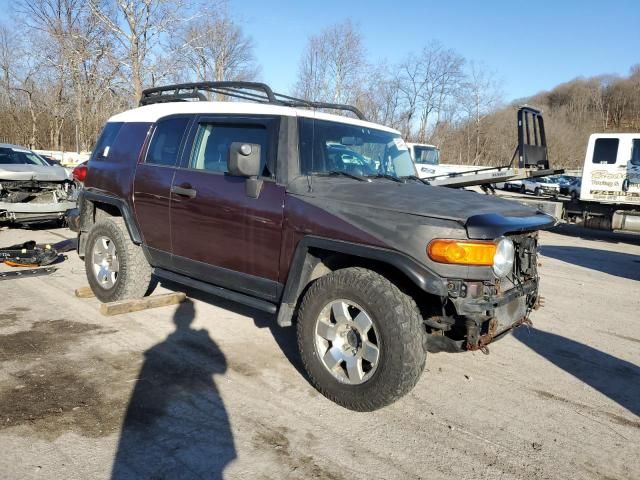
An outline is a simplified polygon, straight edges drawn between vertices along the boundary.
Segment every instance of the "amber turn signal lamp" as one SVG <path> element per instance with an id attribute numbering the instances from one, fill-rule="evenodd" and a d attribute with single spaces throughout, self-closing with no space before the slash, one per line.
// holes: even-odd
<path id="1" fill-rule="evenodd" d="M 435 239 L 430 242 L 427 248 L 427 252 L 430 259 L 440 263 L 481 266 L 492 266 L 494 263 L 494 258 L 496 251 L 496 244 L 493 242 L 454 240 L 444 239 Z"/>

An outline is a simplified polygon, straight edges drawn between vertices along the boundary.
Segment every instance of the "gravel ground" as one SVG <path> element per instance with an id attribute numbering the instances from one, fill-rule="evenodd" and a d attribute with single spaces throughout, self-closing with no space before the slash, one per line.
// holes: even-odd
<path id="1" fill-rule="evenodd" d="M 568 228 L 542 233 L 542 290 L 547 306 L 533 314 L 534 328 L 523 327 L 490 347 L 490 353 L 430 354 L 422 379 L 408 397 L 376 413 L 354 413 L 330 403 L 309 385 L 297 359 L 293 329 L 278 329 L 272 316 L 194 292 L 184 304 L 113 317 L 101 317 L 96 299 L 75 299 L 74 289 L 86 284 L 83 265 L 73 251 L 51 276 L 0 281 L 0 478 L 94 479 L 111 478 L 338 479 L 640 479 L 640 241 L 631 237 Z M 0 246 L 25 241 L 54 242 L 74 236 L 67 229 L 1 229 Z M 158 292 L 177 287 L 164 284 Z"/>

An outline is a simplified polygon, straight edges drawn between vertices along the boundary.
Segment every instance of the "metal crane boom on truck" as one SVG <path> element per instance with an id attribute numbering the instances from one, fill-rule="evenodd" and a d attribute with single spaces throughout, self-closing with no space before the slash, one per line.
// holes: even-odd
<path id="1" fill-rule="evenodd" d="M 453 172 L 422 178 L 432 185 L 456 188 L 471 186 L 478 186 L 522 179 L 540 177 L 563 173 L 563 170 L 549 169 L 549 163 L 543 117 L 541 111 L 528 106 L 523 106 L 518 109 L 517 115 L 518 121 L 518 144 L 508 165 L 493 167 L 484 167 L 472 170 Z M 516 156 L 518 161 L 515 166 Z"/>

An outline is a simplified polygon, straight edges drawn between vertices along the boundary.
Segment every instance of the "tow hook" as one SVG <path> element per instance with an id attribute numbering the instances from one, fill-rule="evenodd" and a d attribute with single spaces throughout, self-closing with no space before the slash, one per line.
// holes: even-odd
<path id="1" fill-rule="evenodd" d="M 484 335 L 477 336 L 477 343 L 467 340 L 466 347 L 467 350 L 472 351 L 478 350 L 488 356 L 490 352 L 488 346 L 496 337 L 497 327 L 497 321 L 495 318 L 489 321 L 488 330 Z M 499 337 L 521 325 L 533 326 L 532 322 L 527 315 L 513 324 L 510 328 L 500 333 L 497 337 Z M 468 325 L 468 339 L 474 339 L 473 330 L 475 329 L 469 329 Z"/>

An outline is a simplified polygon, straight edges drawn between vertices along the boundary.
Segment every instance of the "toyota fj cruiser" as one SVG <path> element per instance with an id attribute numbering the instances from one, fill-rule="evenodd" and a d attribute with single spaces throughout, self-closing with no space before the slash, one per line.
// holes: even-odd
<path id="1" fill-rule="evenodd" d="M 409 152 L 399 132 L 367 121 L 355 107 L 301 100 L 275 93 L 265 84 L 242 82 L 204 82 L 146 89 L 140 107 L 114 116 L 107 122 L 90 159 L 85 184 L 79 198 L 79 255 L 85 259 L 87 279 L 98 300 L 106 302 L 148 295 L 157 277 L 200 289 L 274 314 L 279 326 L 290 326 L 296 320 L 299 351 L 311 382 L 326 397 L 347 408 L 366 412 L 388 405 L 412 389 L 424 368 L 426 352 L 486 349 L 488 343 L 525 321 L 538 303 L 537 230 L 553 226 L 554 219 L 520 204 L 467 191 L 431 186 L 418 177 Z M 321 109 L 349 111 L 359 118 L 320 113 Z M 210 95 L 235 101 L 207 101 Z"/>

